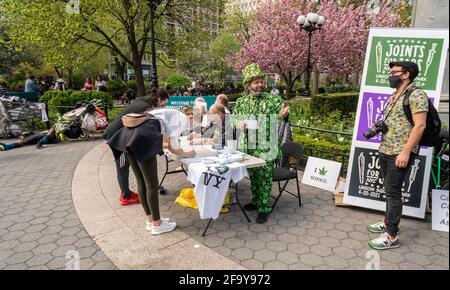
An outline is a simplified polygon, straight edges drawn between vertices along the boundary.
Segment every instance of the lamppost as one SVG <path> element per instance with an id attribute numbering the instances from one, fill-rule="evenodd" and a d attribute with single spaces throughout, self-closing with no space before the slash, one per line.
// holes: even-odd
<path id="1" fill-rule="evenodd" d="M 325 22 L 325 17 L 320 16 L 316 13 L 310 13 L 306 15 L 308 16 L 301 15 L 297 17 L 297 22 L 300 26 L 300 28 L 308 33 L 308 53 L 307 58 L 306 77 L 306 81 L 305 96 L 311 96 L 310 88 L 311 66 L 311 42 L 312 36 L 314 31 L 320 30 Z"/>

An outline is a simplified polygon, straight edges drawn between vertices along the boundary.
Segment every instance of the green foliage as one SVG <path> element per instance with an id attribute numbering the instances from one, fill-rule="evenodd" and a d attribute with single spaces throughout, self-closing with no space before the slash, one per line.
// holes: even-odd
<path id="1" fill-rule="evenodd" d="M 238 98 L 242 96 L 242 93 L 237 93 L 239 94 L 228 94 L 227 97 L 229 102 L 235 102 Z"/>
<path id="2" fill-rule="evenodd" d="M 217 68 L 218 72 L 217 78 L 222 79 L 227 75 L 231 75 L 235 72 L 228 66 L 229 58 L 233 56 L 240 50 L 242 46 L 238 38 L 235 34 L 225 31 L 221 31 L 211 44 L 209 51 L 210 57 L 215 60 L 216 70 Z"/>
<path id="3" fill-rule="evenodd" d="M 108 115 L 109 121 L 111 124 L 115 118 L 126 108 L 122 107 L 115 107 L 117 108 L 113 108 L 109 111 Z"/>
<path id="4" fill-rule="evenodd" d="M 185 74 L 194 80 L 198 81 L 199 83 L 203 83 L 207 81 L 213 81 L 221 79 L 224 77 L 224 73 L 223 68 L 220 61 L 213 57 L 210 52 L 208 47 L 204 46 L 197 46 L 178 54 L 177 59 L 177 65 L 181 72 Z"/>
<path id="5" fill-rule="evenodd" d="M 127 88 L 134 90 L 136 93 L 137 91 L 137 84 L 136 80 L 129 80 L 127 83 Z"/>
<path id="6" fill-rule="evenodd" d="M 339 110 L 336 110 L 324 115 L 320 115 L 315 112 L 310 101 L 302 100 L 294 100 L 289 103 L 290 111 L 290 120 L 292 124 L 300 126 L 329 130 L 340 132 L 352 133 L 355 120 L 355 113 L 350 113 L 347 115 L 342 114 Z M 300 128 L 294 128 L 294 132 L 303 136 L 306 136 L 318 140 L 339 144 L 350 145 L 352 138 L 350 135 L 335 134 Z"/>
<path id="7" fill-rule="evenodd" d="M 290 121 L 294 125 L 292 129 L 294 141 L 304 145 L 306 155 L 335 161 L 343 163 L 343 169 L 345 173 L 348 167 L 348 156 L 350 152 L 352 136 L 342 135 L 323 132 L 295 127 L 297 125 L 313 128 L 324 129 L 335 131 L 352 133 L 355 120 L 355 114 L 344 115 L 339 111 L 334 111 L 326 115 L 318 115 L 311 107 L 311 101 L 307 100 L 293 100 L 289 103 L 290 111 Z"/>
<path id="8" fill-rule="evenodd" d="M 59 91 L 49 91 L 44 94 L 40 99 L 41 102 L 48 102 L 49 108 L 58 112 L 62 114 L 68 111 L 79 101 L 83 100 L 90 101 L 95 99 L 100 100 L 107 103 L 109 107 L 113 107 L 113 101 L 111 97 L 108 93 L 104 92 L 92 91 L 65 91 L 67 92 Z M 50 108 L 54 106 L 56 108 Z M 71 93 L 69 96 L 69 92 Z"/>
<path id="9" fill-rule="evenodd" d="M 293 140 L 304 145 L 305 151 L 306 156 L 312 156 L 325 159 L 332 160 L 343 163 L 343 168 L 345 173 L 348 166 L 348 156 L 350 153 L 351 145 L 343 145 L 337 144 L 330 142 L 317 140 L 307 136 L 304 136 L 294 131 L 293 134 Z"/>
<path id="10" fill-rule="evenodd" d="M 24 81 L 12 81 L 14 82 L 10 82 L 7 88 L 8 91 L 11 92 L 17 92 L 24 91 Z"/>
<path id="11" fill-rule="evenodd" d="M 183 87 L 187 88 L 191 85 L 191 81 L 187 78 L 183 76 L 179 75 L 170 75 L 166 82 L 166 85 L 171 87 L 174 90 L 179 90 Z"/>
<path id="12" fill-rule="evenodd" d="M 347 84 L 338 83 L 338 84 L 332 86 L 320 87 L 319 90 L 319 94 L 323 94 L 325 93 L 329 94 L 334 93 L 342 93 L 355 92 L 359 91 L 359 88 L 360 87 Z"/>
<path id="13" fill-rule="evenodd" d="M 111 94 L 113 99 L 116 99 L 123 95 L 126 92 L 127 88 L 127 84 L 126 84 L 120 80 L 109 80 L 111 81 L 107 81 L 107 85 L 106 86 L 108 90 Z"/>
<path id="14" fill-rule="evenodd" d="M 356 111 L 358 101 L 359 93 L 337 93 L 335 94 L 330 94 L 316 95 L 312 97 L 311 110 L 316 114 L 323 116 L 325 116 L 334 111 L 339 110 L 342 114 L 347 115 L 352 112 Z"/>
<path id="15" fill-rule="evenodd" d="M 68 97 L 68 96 L 67 92 L 57 91 L 46 91 L 40 98 L 40 102 L 45 103 L 49 102 L 52 99 L 58 97 Z"/>

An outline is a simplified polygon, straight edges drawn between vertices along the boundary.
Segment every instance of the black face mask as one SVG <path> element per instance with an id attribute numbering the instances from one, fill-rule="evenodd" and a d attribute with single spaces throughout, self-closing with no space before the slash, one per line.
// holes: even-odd
<path id="1" fill-rule="evenodd" d="M 395 89 L 399 88 L 403 81 L 400 76 L 390 76 L 389 79 L 389 86 L 394 89 Z"/>

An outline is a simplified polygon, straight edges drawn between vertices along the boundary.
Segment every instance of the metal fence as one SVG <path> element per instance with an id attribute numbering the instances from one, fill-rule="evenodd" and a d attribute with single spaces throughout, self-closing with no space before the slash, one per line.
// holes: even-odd
<path id="1" fill-rule="evenodd" d="M 319 149 L 312 147 L 305 146 L 305 157 L 314 156 L 321 156 L 325 155 L 329 158 L 342 163 L 342 166 L 340 176 L 345 177 L 347 173 L 348 165 L 350 154 L 345 154 L 341 152 L 327 150 Z M 305 130 L 309 130 L 314 131 L 331 134 L 349 136 L 351 137 L 354 134 L 347 132 L 342 132 L 331 130 L 310 127 L 297 125 L 295 124 L 291 124 L 291 127 Z"/>

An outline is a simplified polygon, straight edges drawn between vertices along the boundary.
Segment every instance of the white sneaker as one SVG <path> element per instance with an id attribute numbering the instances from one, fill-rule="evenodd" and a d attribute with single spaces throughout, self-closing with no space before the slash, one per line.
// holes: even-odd
<path id="1" fill-rule="evenodd" d="M 176 227 L 176 223 L 174 222 L 170 222 L 166 220 L 162 220 L 161 224 L 159 227 L 153 226 L 152 232 L 151 230 L 152 235 L 159 235 L 168 232 L 173 231 Z"/>
<path id="2" fill-rule="evenodd" d="M 377 222 L 379 223 L 372 224 L 367 227 L 368 231 L 372 233 L 384 233 L 386 230 L 386 226 L 384 222 Z"/>
<path id="3" fill-rule="evenodd" d="M 154 226 L 153 223 L 154 222 L 150 222 L 146 221 L 146 227 L 145 229 L 150 232 L 152 231 Z M 163 220 L 168 221 L 171 219 L 169 218 L 161 218 L 162 222 Z"/>
<path id="4" fill-rule="evenodd" d="M 370 241 L 368 243 L 371 248 L 378 250 L 383 250 L 395 248 L 398 248 L 400 245 L 398 238 L 396 237 L 392 239 L 389 235 L 388 233 L 383 233 L 380 237 Z"/>

